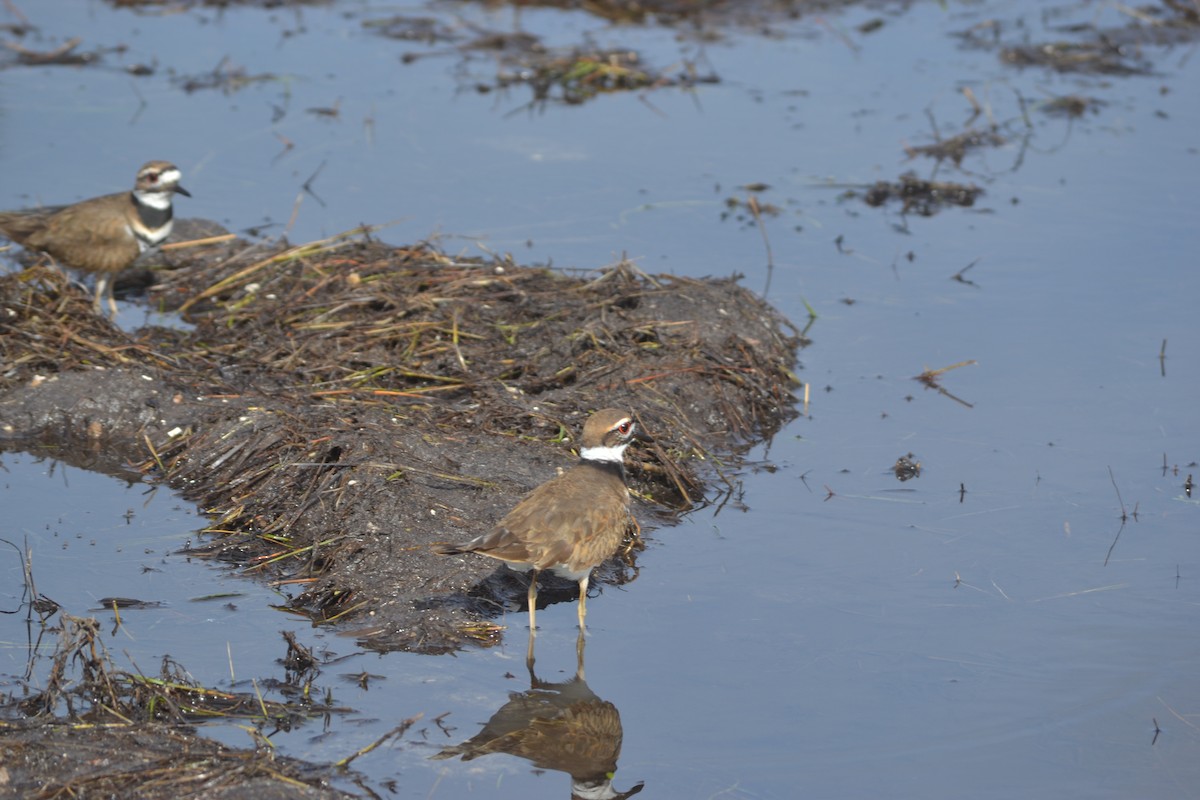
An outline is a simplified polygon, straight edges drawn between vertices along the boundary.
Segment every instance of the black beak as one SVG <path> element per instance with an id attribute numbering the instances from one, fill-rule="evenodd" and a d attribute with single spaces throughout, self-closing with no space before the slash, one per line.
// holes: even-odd
<path id="1" fill-rule="evenodd" d="M 175 190 L 173 190 L 177 193 L 187 197 L 191 197 L 192 196 L 190 192 L 180 185 L 176 185 Z"/>

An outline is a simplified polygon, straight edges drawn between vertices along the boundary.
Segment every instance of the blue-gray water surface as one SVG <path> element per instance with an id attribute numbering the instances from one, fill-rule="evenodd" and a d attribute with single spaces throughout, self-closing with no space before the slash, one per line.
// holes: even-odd
<path id="1" fill-rule="evenodd" d="M 611 25 L 576 12 L 356 2 L 287 9 L 155 7 L 114 10 L 103 2 L 15 2 L 38 30 L 21 45 L 46 51 L 77 35 L 84 49 L 129 46 L 95 66 L 0 69 L 0 208 L 69 201 L 124 188 L 147 158 L 175 160 L 193 194 L 177 212 L 306 242 L 366 223 L 396 223 L 378 235 L 394 244 L 435 236 L 452 252 L 513 252 L 517 260 L 596 269 L 627 254 L 644 269 L 697 276 L 738 274 L 801 326 L 816 312 L 798 373 L 812 388 L 807 412 L 750 454 L 740 500 L 652 532 L 637 580 L 589 601 L 588 685 L 620 710 L 625 742 L 614 785 L 653 798 L 1200 796 L 1200 506 L 1182 487 L 1200 468 L 1199 229 L 1200 72 L 1194 44 L 1144 48 L 1154 70 L 1135 76 L 1067 74 L 1004 65 L 994 51 L 965 46 L 963 31 L 998 31 L 1007 43 L 1058 41 L 1079 24 L 1122 27 L 1142 13 L 1113 3 L 963 2 L 856 5 L 699 41 L 665 27 Z M 203 684 L 247 689 L 250 678 L 281 677 L 284 629 L 336 662 L 320 678 L 349 713 L 272 737 L 279 752 L 320 762 L 341 759 L 414 714 L 426 715 L 407 736 L 353 762 L 379 792 L 431 798 L 568 796 L 569 778 L 502 754 L 461 763 L 427 757 L 468 737 L 523 684 L 525 619 L 512 615 L 504 647 L 440 657 L 357 652 L 354 641 L 271 610 L 281 591 L 172 555 L 204 523 L 168 493 L 12 453 L 3 456 L 4 538 L 31 546 L 38 589 L 80 616 L 111 594 L 165 601 L 165 607 L 126 613 L 108 648 L 150 672 L 167 652 Z M 404 64 L 400 56 L 440 49 L 383 38 L 363 23 L 400 13 L 433 15 L 452 24 L 536 32 L 554 46 L 592 42 L 637 49 L 650 64 L 715 72 L 719 83 L 601 96 L 584 105 L 529 108 L 526 90 L 474 91 L 497 72 L 489 56 L 429 55 Z M 906 171 L 985 188 L 974 207 L 906 217 L 841 193 Z M 575 608 L 564 603 L 539 614 L 538 674 L 563 680 L 574 670 Z M 992 122 L 1006 142 L 939 165 L 905 150 Z M 233 92 L 182 90 L 178 78 L 210 72 L 223 61 L 267 78 Z M 24 625 L 0 615 L 0 681 L 25 671 Z M 757 198 L 778 208 L 760 230 L 725 204 L 758 182 Z M 0 550 L 0 602 L 10 611 L 20 596 L 20 562 Z M 1079 118 L 1049 116 L 1042 104 L 1069 93 L 1101 101 Z M 951 397 L 923 387 L 914 375 L 969 360 L 940 378 Z M 237 725 L 209 725 L 204 733 L 241 746 L 253 743 Z M 910 451 L 922 475 L 900 484 L 889 468 Z M 122 324 L 141 324 L 143 308 L 123 302 Z M 381 677 L 364 689 L 349 677 L 364 671 Z M 135 62 L 153 66 L 149 78 L 126 73 Z"/>

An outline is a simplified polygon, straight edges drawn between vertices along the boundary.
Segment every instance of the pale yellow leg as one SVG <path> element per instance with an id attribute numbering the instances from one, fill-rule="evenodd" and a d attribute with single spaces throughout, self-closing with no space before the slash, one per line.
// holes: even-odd
<path id="1" fill-rule="evenodd" d="M 579 582 L 580 592 L 578 610 L 579 627 L 582 632 L 585 628 L 586 606 L 586 601 L 587 589 L 589 581 L 589 576 L 585 575 Z"/>
<path id="2" fill-rule="evenodd" d="M 106 301 L 110 311 L 110 316 L 115 319 L 118 313 L 118 309 L 113 292 L 113 287 L 115 276 L 110 276 L 104 273 L 98 273 L 96 280 L 96 285 L 94 301 L 93 305 L 95 313 L 99 315 L 103 313 L 102 297 Z"/>
<path id="3" fill-rule="evenodd" d="M 530 571 L 530 582 L 527 597 L 529 617 L 529 627 L 532 634 L 536 629 L 535 617 L 536 611 L 537 583 L 538 570 L 535 569 Z"/>
<path id="4" fill-rule="evenodd" d="M 103 273 L 99 273 L 96 277 L 93 305 L 94 312 L 99 316 L 103 311 L 103 301 L 105 289 L 107 282 L 107 278 Z"/>

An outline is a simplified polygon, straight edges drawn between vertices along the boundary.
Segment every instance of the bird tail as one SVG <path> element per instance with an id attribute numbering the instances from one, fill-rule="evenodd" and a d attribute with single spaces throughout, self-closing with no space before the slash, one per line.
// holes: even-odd
<path id="1" fill-rule="evenodd" d="M 6 212 L 0 214 L 0 234 L 20 244 L 44 228 L 49 215 L 45 209 Z"/>

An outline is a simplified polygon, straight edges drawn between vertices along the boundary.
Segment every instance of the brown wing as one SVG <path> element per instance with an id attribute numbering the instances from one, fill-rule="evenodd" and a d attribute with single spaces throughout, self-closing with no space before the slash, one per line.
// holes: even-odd
<path id="1" fill-rule="evenodd" d="M 573 573 L 582 575 L 613 553 L 619 545 L 628 524 L 628 494 L 619 469 L 585 462 L 534 489 L 489 532 L 465 544 L 438 547 L 436 551 L 445 554 L 473 552 L 516 564 L 528 564 L 540 569 L 565 566 Z"/>
<path id="2" fill-rule="evenodd" d="M 119 193 L 89 200 L 67 207 L 47 218 L 44 226 L 27 237 L 23 244 L 47 252 L 68 265 L 95 271 L 115 271 L 125 268 L 139 255 L 140 248 L 129 230 L 128 215 L 134 212 L 128 193 Z"/>
<path id="3" fill-rule="evenodd" d="M 537 487 L 509 512 L 485 538 L 491 546 L 490 555 L 508 560 L 530 563 L 540 569 L 566 562 L 571 554 L 570 527 L 573 521 L 578 521 L 578 504 L 568 472 Z"/>
<path id="4" fill-rule="evenodd" d="M 529 561 L 540 569 L 564 564 L 573 572 L 585 572 L 615 551 L 624 533 L 628 511 L 628 494 L 619 474 L 582 464 L 535 489 L 502 520 L 494 533 L 520 543 Z"/>
<path id="5" fill-rule="evenodd" d="M 561 476 L 541 485 L 528 494 L 490 531 L 463 544 L 438 547 L 437 551 L 443 554 L 456 554 L 473 552 L 516 564 L 535 564 L 540 561 L 542 531 L 552 530 L 555 522 L 547 516 L 538 498 L 554 493 L 552 486 L 563 478 Z"/>

